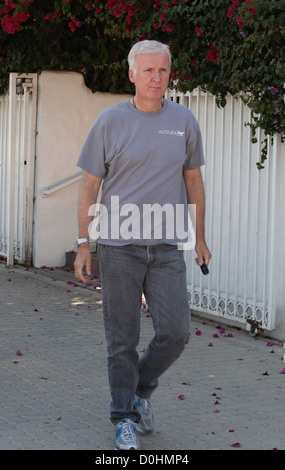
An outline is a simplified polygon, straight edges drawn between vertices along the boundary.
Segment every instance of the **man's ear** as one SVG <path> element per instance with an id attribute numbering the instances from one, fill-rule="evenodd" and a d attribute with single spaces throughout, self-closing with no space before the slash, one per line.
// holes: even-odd
<path id="1" fill-rule="evenodd" d="M 129 80 L 133 83 L 135 83 L 135 78 L 133 70 L 130 69 L 128 73 L 129 73 Z"/>

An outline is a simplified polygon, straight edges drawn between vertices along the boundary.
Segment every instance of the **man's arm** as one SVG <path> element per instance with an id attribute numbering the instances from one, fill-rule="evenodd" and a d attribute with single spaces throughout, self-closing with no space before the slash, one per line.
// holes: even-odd
<path id="1" fill-rule="evenodd" d="M 197 255 L 196 262 L 200 267 L 204 262 L 207 266 L 211 257 L 211 254 L 209 250 L 205 241 L 205 229 L 204 225 L 205 209 L 205 200 L 204 187 L 202 178 L 200 168 L 190 170 L 184 170 L 184 179 L 186 188 L 188 204 L 196 204 L 196 251 Z"/>
<path id="2" fill-rule="evenodd" d="M 93 217 L 88 215 L 89 207 L 96 203 L 101 183 L 101 178 L 96 177 L 86 172 L 84 172 L 80 186 L 78 208 L 78 232 L 79 238 L 88 238 L 89 236 L 88 229 L 89 225 L 92 221 Z M 78 248 L 77 256 L 74 263 L 75 275 L 80 281 L 87 282 L 88 278 L 91 274 L 91 256 L 88 242 L 81 244 Z M 85 265 L 87 277 L 83 273 L 83 269 Z"/>

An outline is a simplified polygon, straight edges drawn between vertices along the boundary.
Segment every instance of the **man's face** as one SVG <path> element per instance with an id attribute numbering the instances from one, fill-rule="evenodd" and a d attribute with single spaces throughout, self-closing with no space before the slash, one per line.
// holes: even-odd
<path id="1" fill-rule="evenodd" d="M 142 54 L 136 56 L 136 63 L 137 67 L 135 72 L 132 70 L 129 71 L 129 77 L 132 83 L 134 83 L 136 87 L 136 95 L 140 98 L 147 101 L 157 101 L 162 99 L 168 86 L 169 78 L 169 59 L 167 53 L 163 52 Z"/>

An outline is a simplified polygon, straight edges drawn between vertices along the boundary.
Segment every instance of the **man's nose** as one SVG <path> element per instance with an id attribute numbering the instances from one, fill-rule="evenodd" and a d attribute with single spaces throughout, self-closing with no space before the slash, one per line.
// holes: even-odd
<path id="1" fill-rule="evenodd" d="M 154 71 L 153 74 L 152 79 L 157 82 L 160 82 L 161 80 L 161 75 L 160 71 Z"/>

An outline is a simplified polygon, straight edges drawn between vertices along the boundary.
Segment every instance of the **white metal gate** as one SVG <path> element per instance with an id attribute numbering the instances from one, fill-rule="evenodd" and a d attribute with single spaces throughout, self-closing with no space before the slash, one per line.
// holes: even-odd
<path id="1" fill-rule="evenodd" d="M 7 95 L 0 97 L 0 184 L 0 255 L 5 257 L 9 266 L 13 265 L 15 259 L 21 263 L 30 264 L 32 256 L 33 205 L 34 187 L 35 146 L 36 128 L 37 92 L 37 74 L 20 75 L 14 73 L 10 74 L 9 91 Z"/>
<path id="2" fill-rule="evenodd" d="M 217 108 L 214 97 L 197 89 L 191 93 L 183 94 L 172 91 L 168 92 L 167 97 L 190 108 L 199 122 L 203 136 L 206 164 L 202 171 L 204 180 L 206 196 L 206 239 L 213 256 L 210 265 L 210 275 L 204 277 L 195 263 L 195 253 L 191 251 L 185 253 L 187 268 L 188 289 L 190 306 L 193 310 L 247 324 L 253 323 L 263 329 L 271 330 L 275 328 L 275 293 L 274 270 L 276 270 L 275 237 L 279 201 L 277 200 L 278 162 L 281 152 L 280 138 L 276 135 L 273 146 L 268 149 L 268 159 L 263 170 L 259 171 L 256 166 L 260 152 L 261 135 L 259 135 L 259 144 L 251 144 L 250 129 L 243 124 L 250 121 L 250 111 L 241 101 L 229 96 L 227 106 L 222 109 Z"/>

